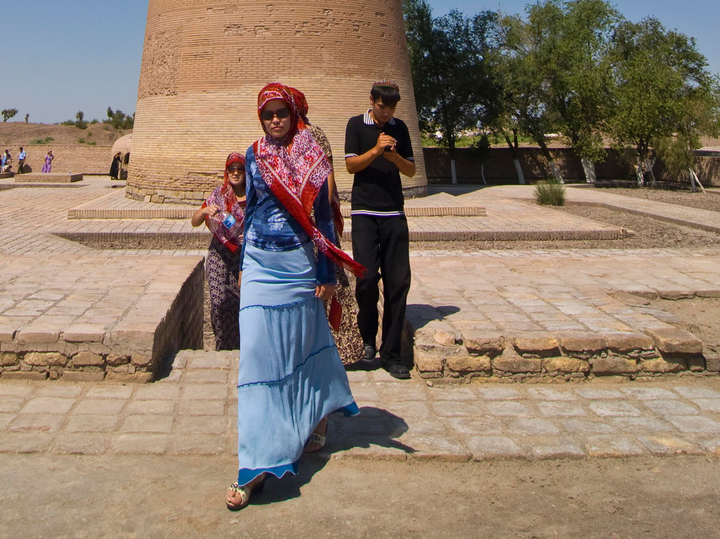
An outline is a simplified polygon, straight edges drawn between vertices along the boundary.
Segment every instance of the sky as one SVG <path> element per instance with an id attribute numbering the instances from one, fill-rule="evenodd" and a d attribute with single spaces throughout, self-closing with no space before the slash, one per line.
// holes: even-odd
<path id="1" fill-rule="evenodd" d="M 55 123 L 75 118 L 76 111 L 83 110 L 86 120 L 105 118 L 108 106 L 132 115 L 135 110 L 148 0 L 0 0 L 0 12 L 10 20 L 4 20 L 0 34 L 0 52 L 3 58 L 3 74 L 0 80 L 0 109 L 15 108 L 20 111 L 12 121 L 23 121 L 26 113 L 30 122 Z M 720 74 L 720 0 L 619 0 L 614 4 L 627 19 L 637 21 L 651 15 L 656 17 L 669 29 L 675 29 L 696 39 L 698 48 L 708 59 L 710 72 Z M 506 13 L 524 13 L 528 0 L 429 0 L 435 16 L 440 16 L 455 8 L 469 16 L 484 10 L 501 10 Z"/>

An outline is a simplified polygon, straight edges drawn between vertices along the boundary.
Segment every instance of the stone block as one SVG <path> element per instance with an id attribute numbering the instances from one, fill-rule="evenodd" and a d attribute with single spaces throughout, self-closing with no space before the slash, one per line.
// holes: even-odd
<path id="1" fill-rule="evenodd" d="M 656 455 L 664 456 L 685 454 L 688 455 L 703 455 L 704 451 L 698 446 L 686 440 L 672 436 L 652 436 L 646 437 L 642 436 L 638 438 L 643 445 L 652 453 Z"/>
<path id="2" fill-rule="evenodd" d="M 677 362 L 669 362 L 662 359 L 656 359 L 654 360 L 642 361 L 639 366 L 641 372 L 657 374 L 667 374 L 680 372 L 686 370 L 685 362 L 681 360 Z"/>
<path id="3" fill-rule="evenodd" d="M 414 353 L 414 361 L 416 369 L 421 373 L 442 373 L 443 369 L 444 361 L 443 357 L 420 350 L 416 349 Z"/>
<path id="4" fill-rule="evenodd" d="M 694 355 L 687 358 L 687 364 L 690 371 L 695 372 L 702 372 L 706 370 L 706 366 L 705 359 L 703 356 Z"/>
<path id="5" fill-rule="evenodd" d="M 132 374 L 126 373 L 122 373 L 108 372 L 106 375 L 106 381 L 129 383 L 138 383 L 142 384 L 147 383 L 152 381 L 153 377 L 153 373 L 147 372 L 134 373 Z"/>
<path id="6" fill-rule="evenodd" d="M 0 353 L 0 366 L 4 367 L 9 366 L 13 366 L 19 364 L 19 359 L 17 355 L 13 353 Z"/>
<path id="7" fill-rule="evenodd" d="M 529 332 L 517 335 L 513 339 L 513 345 L 518 353 L 522 354 L 526 353 L 530 354 L 545 355 L 559 355 L 559 341 L 553 336 L 543 332 Z"/>
<path id="8" fill-rule="evenodd" d="M 464 330 L 462 333 L 462 340 L 469 353 L 480 356 L 489 355 L 493 356 L 501 354 L 505 348 L 505 338 L 499 333 L 487 332 L 483 332 L 475 330 Z"/>
<path id="9" fill-rule="evenodd" d="M 3 371 L 2 376 L 3 379 L 12 380 L 46 380 L 48 376 L 47 372 L 28 371 L 26 372 L 17 371 L 13 372 Z"/>
<path id="10" fill-rule="evenodd" d="M 543 363 L 541 359 L 529 358 L 500 356 L 492 361 L 493 369 L 506 373 L 516 374 L 525 373 L 538 373 L 542 372 Z"/>
<path id="11" fill-rule="evenodd" d="M 65 371 L 62 375 L 61 380 L 67 382 L 100 382 L 104 380 L 105 376 L 105 372 L 95 372 L 73 371 Z"/>
<path id="12" fill-rule="evenodd" d="M 100 455 L 104 453 L 108 448 L 111 442 L 110 436 L 106 434 L 77 433 L 71 434 L 62 434 L 57 437 L 53 446 L 52 452 L 56 454 Z"/>
<path id="13" fill-rule="evenodd" d="M 10 433 L 6 434 L 0 438 L 0 453 L 8 452 L 11 453 L 33 453 L 46 451 L 53 439 L 53 435 L 49 433 L 33 432 L 22 432 L 20 433 Z"/>
<path id="14" fill-rule="evenodd" d="M 117 454 L 145 454 L 162 455 L 166 452 L 169 441 L 169 436 L 162 434 L 126 434 L 119 437 L 111 449 L 111 452 Z"/>
<path id="15" fill-rule="evenodd" d="M 640 333 L 613 333 L 609 334 L 605 334 L 604 337 L 608 348 L 614 352 L 622 354 L 626 354 L 635 351 L 652 350 L 654 347 L 654 342 L 652 338 L 647 335 Z"/>
<path id="16" fill-rule="evenodd" d="M 471 438 L 466 442 L 472 453 L 473 460 L 480 461 L 489 459 L 502 458 L 508 459 L 525 457 L 525 453 L 512 439 L 502 436 L 476 436 Z"/>
<path id="17" fill-rule="evenodd" d="M 104 358 L 100 355 L 87 351 L 83 351 L 78 353 L 71 358 L 74 366 L 76 367 L 91 366 L 104 366 L 105 362 Z"/>
<path id="18" fill-rule="evenodd" d="M 152 356 L 148 355 L 138 354 L 133 354 L 131 358 L 131 364 L 141 367 L 147 367 L 151 365 L 152 361 Z"/>
<path id="19" fill-rule="evenodd" d="M 492 372 L 492 362 L 490 358 L 486 356 L 467 356 L 447 357 L 446 363 L 449 370 L 456 373 L 488 373 Z"/>
<path id="20" fill-rule="evenodd" d="M 579 373 L 586 373 L 590 371 L 590 366 L 589 361 L 572 358 L 558 357 L 556 358 L 549 358 L 542 361 L 544 371 L 551 374 L 556 373 L 562 374 Z"/>
<path id="21" fill-rule="evenodd" d="M 590 363 L 592 367 L 592 372 L 597 375 L 618 375 L 635 374 L 639 371 L 639 367 L 636 361 L 624 359 L 625 358 L 611 356 L 606 358 L 593 358 Z"/>
<path id="22" fill-rule="evenodd" d="M 647 331 L 654 340 L 656 346 L 663 354 L 701 354 L 703 350 L 703 342 L 691 333 L 683 329 L 672 327 L 663 327 L 661 328 L 649 328 Z"/>
<path id="23" fill-rule="evenodd" d="M 443 330 L 439 330 L 434 333 L 433 338 L 439 345 L 447 347 L 453 346 L 457 344 L 457 340 L 454 332 L 450 332 Z"/>
<path id="24" fill-rule="evenodd" d="M 65 419 L 64 415 L 36 414 L 21 414 L 10 424 L 9 432 L 33 432 L 31 431 L 53 433 L 60 429 Z"/>
<path id="25" fill-rule="evenodd" d="M 125 355 L 113 354 L 108 354 L 106 361 L 107 365 L 115 367 L 121 366 L 130 363 L 130 356 Z"/>
<path id="26" fill-rule="evenodd" d="M 566 352 L 571 353 L 597 353 L 604 350 L 606 346 L 605 341 L 602 336 L 588 332 L 562 332 L 557 335 L 561 348 Z"/>
<path id="27" fill-rule="evenodd" d="M 65 366 L 69 360 L 65 355 L 55 352 L 32 352 L 24 355 L 23 360 L 27 365 L 36 366 Z"/>
<path id="28" fill-rule="evenodd" d="M 67 342 L 102 342 L 105 336 L 105 327 L 97 324 L 73 324 L 65 329 L 63 332 L 63 339 Z"/>
<path id="29" fill-rule="evenodd" d="M 720 372 L 720 354 L 707 350 L 703 354 L 705 358 L 706 366 L 707 371 L 711 372 L 716 373 Z"/>

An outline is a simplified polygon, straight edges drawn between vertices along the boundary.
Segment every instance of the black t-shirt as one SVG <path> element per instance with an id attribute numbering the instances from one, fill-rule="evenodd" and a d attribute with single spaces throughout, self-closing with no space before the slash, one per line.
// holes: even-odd
<path id="1" fill-rule="evenodd" d="M 398 167 L 380 155 L 365 169 L 355 174 L 352 192 L 352 210 L 364 210 L 397 214 L 403 212 L 404 202 L 402 186 Z M 395 117 L 381 127 L 373 121 L 368 111 L 367 113 L 351 118 L 347 124 L 345 147 L 346 158 L 362 155 L 375 147 L 382 132 L 396 139 L 396 149 L 399 155 L 410 161 L 414 160 L 409 132 L 405 123 Z"/>

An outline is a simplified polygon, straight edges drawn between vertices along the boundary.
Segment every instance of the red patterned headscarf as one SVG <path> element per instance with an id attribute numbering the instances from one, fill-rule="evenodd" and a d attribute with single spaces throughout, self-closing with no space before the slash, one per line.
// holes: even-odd
<path id="1" fill-rule="evenodd" d="M 364 274 L 365 268 L 356 262 L 343 251 L 337 247 L 317 229 L 311 215 L 314 202 L 320 190 L 332 170 L 332 166 L 324 152 L 309 132 L 300 114 L 297 98 L 297 91 L 278 83 L 272 83 L 263 88 L 258 96 L 258 116 L 270 100 L 283 99 L 291 112 L 291 127 L 289 133 L 281 139 L 276 139 L 267 134 L 253 145 L 259 170 L 267 186 L 312 239 L 318 250 L 338 264 L 359 276 Z"/>
<path id="2" fill-rule="evenodd" d="M 290 87 L 289 89 L 295 101 L 296 105 L 298 109 L 298 114 L 305 124 L 309 124 L 307 116 L 309 109 L 309 105 L 305 96 L 303 92 L 294 88 Z"/>
<path id="3" fill-rule="evenodd" d="M 242 245 L 242 234 L 246 202 L 245 200 L 239 201 L 229 182 L 228 168 L 233 164 L 245 165 L 245 157 L 238 153 L 231 153 L 227 158 L 224 173 L 224 182 L 222 186 L 217 187 L 203 204 L 203 208 L 214 204 L 226 215 L 222 218 L 206 217 L 206 224 L 216 238 L 233 253 Z M 229 228 L 225 226 L 229 221 L 222 222 L 227 215 L 231 215 L 237 224 Z"/>

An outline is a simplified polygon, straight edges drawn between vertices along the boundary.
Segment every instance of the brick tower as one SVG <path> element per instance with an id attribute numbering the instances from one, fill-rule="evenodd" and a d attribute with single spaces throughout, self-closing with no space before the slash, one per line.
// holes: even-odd
<path id="1" fill-rule="evenodd" d="M 325 131 L 333 148 L 338 186 L 342 193 L 348 193 L 353 180 L 344 167 L 344 138 L 347 119 L 368 110 L 371 82 L 387 76 L 399 82 L 402 98 L 395 113 L 409 125 L 418 172 L 413 179 L 402 178 L 408 195 L 424 195 L 427 186 L 400 0 L 195 0 L 191 2 L 175 0 L 150 0 L 126 196 L 158 202 L 199 202 L 218 184 L 225 158 L 230 151 L 245 151 L 262 133 L 256 110 L 257 93 L 268 82 L 279 81 L 304 91 L 310 104 L 309 119 Z"/>

